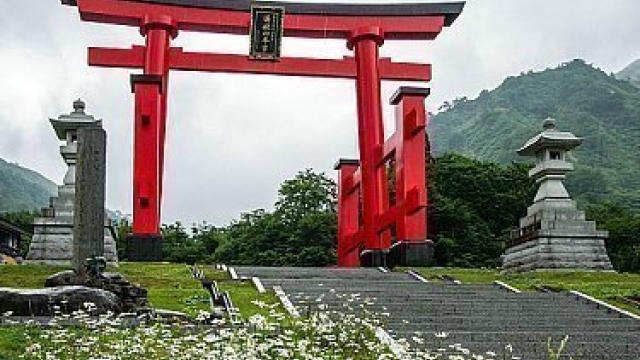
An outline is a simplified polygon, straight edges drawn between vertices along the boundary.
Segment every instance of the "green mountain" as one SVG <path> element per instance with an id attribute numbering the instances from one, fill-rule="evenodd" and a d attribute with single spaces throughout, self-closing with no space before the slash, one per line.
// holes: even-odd
<path id="1" fill-rule="evenodd" d="M 27 210 L 39 209 L 49 204 L 49 197 L 56 193 L 56 184 L 37 172 L 0 159 L 0 213 Z"/>
<path id="2" fill-rule="evenodd" d="M 571 153 L 577 170 L 568 175 L 567 186 L 571 194 L 580 202 L 597 202 L 608 200 L 640 210 L 640 89 L 580 60 L 574 60 L 543 71 L 522 73 L 516 77 L 509 77 L 493 91 L 483 91 L 474 101 L 463 98 L 445 104 L 442 111 L 432 118 L 429 132 L 432 146 L 436 153 L 457 152 L 480 159 L 508 163 L 512 161 L 528 161 L 517 156 L 516 151 L 529 138 L 540 132 L 543 120 L 548 117 L 555 117 L 558 129 L 572 132 L 584 140 L 583 145 Z"/>
<path id="3" fill-rule="evenodd" d="M 629 81 L 636 86 L 640 87 L 640 58 L 626 67 L 615 75 L 618 79 L 625 80 Z"/>

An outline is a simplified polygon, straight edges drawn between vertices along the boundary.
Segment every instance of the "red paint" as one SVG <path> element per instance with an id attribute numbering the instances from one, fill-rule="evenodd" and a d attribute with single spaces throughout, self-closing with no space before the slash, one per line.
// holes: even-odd
<path id="1" fill-rule="evenodd" d="M 424 101 L 427 95 L 409 93 L 398 96 L 396 107 L 396 131 L 381 147 L 383 152 L 373 153 L 374 175 L 386 170 L 386 162 L 393 159 L 395 163 L 396 200 L 394 206 L 382 207 L 373 220 L 367 223 L 366 206 L 359 210 L 357 203 L 360 192 L 364 193 L 367 176 L 363 166 L 339 166 L 339 196 L 338 201 L 339 209 L 338 232 L 338 266 L 358 266 L 353 257 L 355 252 L 359 253 L 361 249 L 377 249 L 370 242 L 372 232 L 377 240 L 384 243 L 383 249 L 388 249 L 387 238 L 390 229 L 395 228 L 395 240 L 400 241 L 423 241 L 427 239 L 427 216 L 426 211 L 427 201 L 425 139 L 427 122 Z M 356 222 L 360 215 L 365 220 L 361 227 Z M 381 183 L 383 188 L 388 185 L 386 177 Z M 376 176 L 369 177 L 370 182 L 380 179 Z M 363 206 L 366 199 L 363 194 Z M 361 159 L 366 158 L 361 154 Z M 355 208 L 357 213 L 352 213 Z"/>
<path id="2" fill-rule="evenodd" d="M 344 164 L 335 168 L 339 170 L 338 209 L 339 207 L 338 227 L 338 239 L 337 250 L 338 266 L 347 267 L 357 267 L 359 264 L 360 247 L 361 243 L 354 235 L 358 232 L 359 226 L 358 222 L 359 210 L 359 196 L 360 194 L 359 187 L 353 185 L 355 173 L 359 166 L 355 164 Z"/>
<path id="3" fill-rule="evenodd" d="M 379 54 L 378 49 L 384 42 L 383 31 L 378 27 L 356 28 L 348 41 L 348 47 L 354 50 L 357 72 L 356 87 L 357 97 L 358 133 L 360 157 L 362 206 L 363 230 L 366 249 L 386 249 L 390 245 L 375 231 L 376 218 L 384 212 L 387 202 L 386 177 L 384 170 L 377 167 L 378 157 L 377 151 L 384 143 L 384 131 L 382 115 L 381 92 L 381 82 L 379 74 Z"/>
<path id="4" fill-rule="evenodd" d="M 424 241 L 427 237 L 426 211 L 427 195 L 425 165 L 426 161 L 425 150 L 426 113 L 424 104 L 425 96 L 413 95 L 406 95 L 401 98 L 399 103 L 396 107 L 396 135 L 395 139 L 396 179 L 396 206 L 402 208 L 401 214 L 396 220 L 396 238 L 405 241 Z"/>
<path id="5" fill-rule="evenodd" d="M 348 57 L 341 59 L 327 59 L 295 58 L 283 57 L 278 62 L 264 61 L 255 61 L 244 55 L 186 52 L 179 48 L 170 48 L 169 55 L 169 66 L 171 70 L 198 71 L 221 73 L 236 73 L 273 74 L 287 76 L 301 76 L 356 79 L 356 64 L 354 58 Z M 96 48 L 89 48 L 88 63 L 93 66 L 127 68 L 142 68 L 144 60 L 145 47 L 135 46 L 130 49 Z M 382 58 L 379 62 L 380 76 L 382 80 L 415 81 L 431 81 L 431 65 L 427 64 L 401 63 L 392 62 L 389 58 Z"/>
<path id="6" fill-rule="evenodd" d="M 146 234 L 160 235 L 161 204 L 163 181 L 165 132 L 166 126 L 167 100 L 170 39 L 178 34 L 175 23 L 170 17 L 162 16 L 147 16 L 140 25 L 140 33 L 147 38 L 144 55 L 143 70 L 145 75 L 157 75 L 160 79 L 160 84 L 134 84 L 135 100 L 134 165 L 134 178 L 133 233 L 137 235 Z"/>
<path id="7" fill-rule="evenodd" d="M 133 233 L 137 235 L 148 234 L 159 234 L 159 203 L 160 183 L 159 179 L 160 165 L 159 142 L 160 120 L 160 100 L 161 84 L 145 83 L 134 84 L 135 98 L 135 126 L 133 188 L 134 196 Z"/>

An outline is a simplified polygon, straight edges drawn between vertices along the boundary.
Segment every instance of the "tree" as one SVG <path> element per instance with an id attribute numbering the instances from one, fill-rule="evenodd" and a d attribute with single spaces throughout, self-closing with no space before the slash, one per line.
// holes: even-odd
<path id="1" fill-rule="evenodd" d="M 513 163 L 507 166 L 501 166 L 495 163 L 479 161 L 456 154 L 445 154 L 429 166 L 429 190 L 433 209 L 432 214 L 434 218 L 430 223 L 435 227 L 436 239 L 436 256 L 438 264 L 444 266 L 461 266 L 465 267 L 498 266 L 504 249 L 504 242 L 509 236 L 511 228 L 517 225 L 520 217 L 526 214 L 526 209 L 533 198 L 536 190 L 533 182 L 527 175 L 528 165 Z"/>
<path id="2" fill-rule="evenodd" d="M 198 262 L 209 262 L 213 261 L 213 255 L 217 249 L 223 237 L 223 230 L 215 227 L 206 223 L 195 225 L 189 231 L 179 222 L 172 224 L 163 224 L 162 228 L 163 242 L 163 259 L 167 261 L 176 262 L 184 262 L 190 264 Z"/>
<path id="3" fill-rule="evenodd" d="M 592 205 L 587 208 L 587 217 L 597 222 L 598 227 L 609 231 L 609 237 L 606 241 L 606 245 L 607 251 L 614 268 L 618 271 L 636 272 L 640 271 L 640 216 L 629 209 L 616 204 L 607 202 L 595 205 Z"/>
<path id="4" fill-rule="evenodd" d="M 336 205 L 337 189 L 335 183 L 324 174 L 318 174 L 308 169 L 299 173 L 292 179 L 285 181 L 280 187 L 274 211 L 270 213 L 260 209 L 242 215 L 240 219 L 229 226 L 225 231 L 215 255 L 216 260 L 232 264 L 243 264 L 277 266 L 324 266 L 335 262 L 335 242 L 337 231 Z"/>
<path id="5" fill-rule="evenodd" d="M 278 192 L 278 199 L 275 205 L 276 212 L 283 220 L 290 221 L 297 221 L 312 213 L 335 213 L 336 209 L 337 187 L 334 181 L 330 179 L 323 173 L 319 174 L 313 172 L 310 168 L 298 173 L 293 179 L 287 180 L 282 184 Z"/>
<path id="6" fill-rule="evenodd" d="M 116 235 L 116 240 L 115 238 L 118 254 L 118 259 L 123 260 L 127 260 L 128 249 L 128 245 L 127 236 L 132 233 L 132 226 L 128 219 L 123 218 L 114 222 L 114 224 Z"/>

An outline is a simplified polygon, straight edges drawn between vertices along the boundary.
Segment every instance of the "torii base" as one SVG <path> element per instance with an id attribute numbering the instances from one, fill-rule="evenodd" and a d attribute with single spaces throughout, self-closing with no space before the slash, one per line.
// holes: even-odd
<path id="1" fill-rule="evenodd" d="M 387 267 L 388 250 L 365 250 L 360 253 L 360 266 L 365 267 Z"/>
<path id="2" fill-rule="evenodd" d="M 162 261 L 162 247 L 163 243 L 161 235 L 140 235 L 130 234 L 126 237 L 127 247 L 127 260 L 134 262 L 157 262 Z"/>
<path id="3" fill-rule="evenodd" d="M 431 266 L 435 263 L 434 252 L 434 243 L 430 240 L 425 240 L 423 241 L 400 241 L 393 244 L 389 250 L 388 261 L 388 267 L 392 268 L 397 266 L 416 267 L 422 267 Z"/>

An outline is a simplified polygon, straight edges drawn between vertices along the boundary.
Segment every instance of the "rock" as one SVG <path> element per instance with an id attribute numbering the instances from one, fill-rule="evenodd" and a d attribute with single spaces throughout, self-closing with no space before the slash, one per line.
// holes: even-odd
<path id="1" fill-rule="evenodd" d="M 44 287 L 50 287 L 64 286 L 77 285 L 85 285 L 85 279 L 79 276 L 72 270 L 65 270 L 67 271 L 62 271 L 48 277 L 45 281 Z"/>
<path id="2" fill-rule="evenodd" d="M 120 313 L 122 309 L 120 301 L 116 295 L 108 291 L 82 286 L 59 286 L 54 288 L 31 289 L 0 288 L 0 313 L 12 312 L 12 316 L 54 316 L 54 306 L 59 306 L 62 313 L 70 313 L 77 310 L 86 310 L 85 303 L 93 303 L 95 307 L 91 314 L 103 314 L 109 312 Z"/>
<path id="3" fill-rule="evenodd" d="M 100 279 L 91 279 L 95 282 L 99 282 L 96 286 L 113 293 L 117 295 L 121 302 L 122 307 L 124 312 L 135 312 L 148 310 L 149 305 L 148 300 L 147 290 L 139 285 L 131 283 L 119 273 L 102 273 L 103 277 Z M 94 284 L 90 284 L 92 287 Z"/>
<path id="4" fill-rule="evenodd" d="M 55 274 L 46 279 L 45 283 L 45 287 L 52 287 L 74 285 L 80 285 L 104 290 L 115 294 L 119 300 L 122 310 L 126 312 L 136 312 L 142 310 L 147 310 L 149 306 L 147 294 L 147 290 L 136 284 L 129 282 L 122 274 L 106 272 L 102 274 L 100 278 L 94 278 L 89 276 L 84 278 L 78 275 L 72 270 L 67 270 Z"/>
<path id="5" fill-rule="evenodd" d="M 186 314 L 181 312 L 163 309 L 155 309 L 154 312 L 155 316 L 163 320 L 168 321 L 188 322 L 192 321 L 191 317 Z"/>

